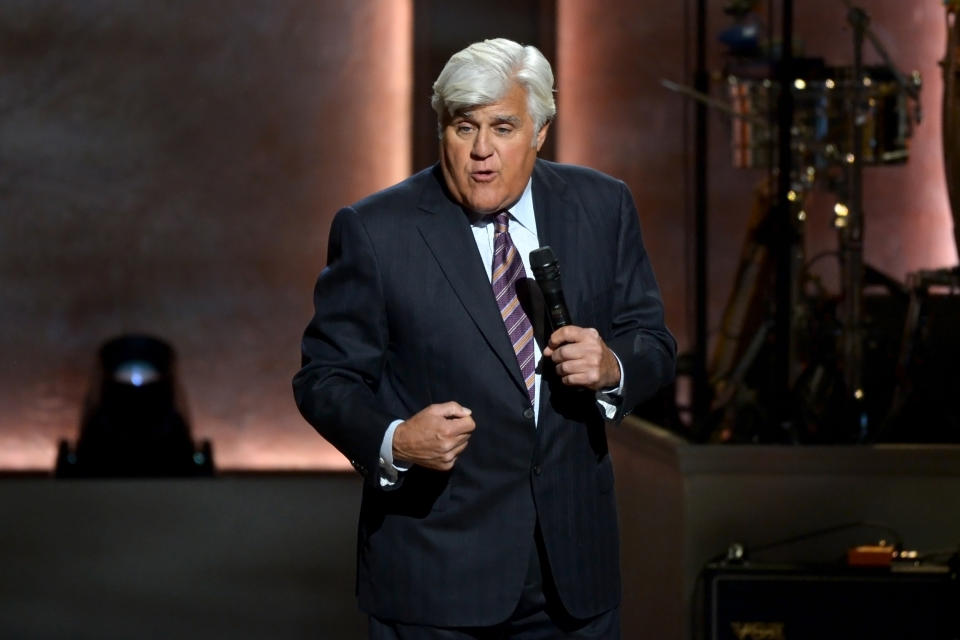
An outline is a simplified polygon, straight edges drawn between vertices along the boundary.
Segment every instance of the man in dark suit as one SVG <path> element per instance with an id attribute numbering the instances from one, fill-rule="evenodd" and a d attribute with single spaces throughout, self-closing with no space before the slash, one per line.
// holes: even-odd
<path id="1" fill-rule="evenodd" d="M 555 113 L 551 66 L 536 49 L 498 38 L 474 44 L 452 57 L 435 83 L 432 103 L 439 120 L 440 162 L 402 182 L 338 212 L 330 231 L 328 262 L 315 288 L 315 314 L 303 337 L 303 366 L 293 380 L 299 410 L 365 477 L 359 527 L 357 588 L 360 607 L 370 615 L 370 638 L 618 638 L 620 589 L 617 518 L 605 428 L 673 378 L 676 346 L 664 323 L 661 297 L 641 240 L 637 211 L 626 185 L 596 171 L 536 159 Z M 573 323 L 551 332 L 530 275 L 529 251 L 550 244 L 562 268 L 562 284 Z"/>

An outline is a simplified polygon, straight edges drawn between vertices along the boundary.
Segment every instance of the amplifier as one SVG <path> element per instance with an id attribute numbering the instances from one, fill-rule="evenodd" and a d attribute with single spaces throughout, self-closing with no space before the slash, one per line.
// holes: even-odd
<path id="1" fill-rule="evenodd" d="M 905 569 L 849 568 L 809 566 L 707 565 L 703 572 L 700 589 L 703 638 L 714 640 L 953 640 L 960 638 L 960 592 L 955 574 L 944 566 Z"/>

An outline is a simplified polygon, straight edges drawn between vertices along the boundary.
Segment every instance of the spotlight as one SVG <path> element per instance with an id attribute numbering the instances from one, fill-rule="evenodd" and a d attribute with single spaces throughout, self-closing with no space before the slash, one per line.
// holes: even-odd
<path id="1" fill-rule="evenodd" d="M 145 335 L 124 335 L 109 340 L 100 347 L 97 368 L 84 406 L 78 439 L 75 448 L 65 441 L 60 442 L 56 470 L 57 477 L 164 477 L 213 475 L 212 445 L 206 440 L 197 447 L 191 437 L 189 424 L 181 404 L 182 396 L 174 375 L 175 353 L 171 346 L 157 338 Z"/>

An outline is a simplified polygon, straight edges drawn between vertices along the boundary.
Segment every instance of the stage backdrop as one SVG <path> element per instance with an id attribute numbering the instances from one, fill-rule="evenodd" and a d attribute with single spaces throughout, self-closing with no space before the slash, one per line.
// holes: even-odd
<path id="1" fill-rule="evenodd" d="M 150 332 L 170 342 L 179 354 L 178 371 L 196 437 L 213 440 L 215 460 L 220 467 L 326 467 L 346 464 L 297 414 L 289 381 L 299 365 L 299 337 L 310 315 L 312 283 L 323 265 L 329 219 L 338 208 L 409 173 L 410 2 L 353 1 L 341 2 L 246 0 L 236 3 L 183 1 L 4 2 L 0 3 L 0 142 L 0 209 L 3 213 L 0 255 L 0 469 L 51 467 L 58 437 L 76 437 L 80 408 L 100 342 L 123 332 Z"/>
<path id="2" fill-rule="evenodd" d="M 178 371 L 196 438 L 211 439 L 220 468 L 346 468 L 346 462 L 302 421 L 293 405 L 289 381 L 299 362 L 299 336 L 309 316 L 311 284 L 324 263 L 327 229 L 335 209 L 407 175 L 414 168 L 412 140 L 436 134 L 415 128 L 411 104 L 427 111 L 429 95 L 413 95 L 416 32 L 436 39 L 430 51 L 459 48 L 473 38 L 473 29 L 496 21 L 474 19 L 478 6 L 463 2 L 462 19 L 417 31 L 414 0 L 241 0 L 228 8 L 209 0 L 150 3 L 143 0 L 0 1 L 0 469 L 50 469 L 59 438 L 74 438 L 100 343 L 123 332 L 148 332 L 170 341 L 179 354 Z M 667 302 L 668 320 L 683 348 L 691 347 L 691 181 L 690 101 L 661 87 L 661 79 L 690 82 L 693 1 L 613 0 L 604 3 L 532 0 L 505 3 L 503 25 L 513 24 L 509 11 L 526 14 L 548 51 L 555 47 L 560 115 L 553 132 L 557 160 L 589 164 L 626 180 L 638 200 L 647 244 Z M 875 30 L 900 68 L 923 73 L 924 120 L 915 133 L 908 166 L 866 170 L 866 259 L 899 279 L 912 270 L 956 263 L 940 153 L 940 75 L 946 28 L 941 1 L 864 0 Z M 732 169 L 729 151 L 730 121 L 715 111 L 710 117 L 710 320 L 715 327 L 730 288 L 755 188 L 764 171 Z M 824 56 L 830 65 L 851 65 L 852 47 L 840 0 L 812 0 L 796 6 L 796 37 L 807 55 Z M 810 254 L 836 245 L 829 217 L 832 195 L 819 192 L 810 203 L 807 240 Z M 712 70 L 724 65 L 716 34 L 730 24 L 721 0 L 709 1 Z M 544 16 L 555 16 L 555 35 L 544 29 Z"/>

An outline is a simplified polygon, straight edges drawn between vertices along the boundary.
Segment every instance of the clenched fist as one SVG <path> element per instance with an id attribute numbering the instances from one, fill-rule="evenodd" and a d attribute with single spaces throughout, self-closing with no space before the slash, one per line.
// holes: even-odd
<path id="1" fill-rule="evenodd" d="M 452 469 L 458 457 L 467 445 L 475 426 L 471 410 L 453 401 L 444 403 L 430 405 L 397 426 L 393 439 L 393 455 L 395 461 L 416 464 L 427 468 L 444 471 Z"/>

